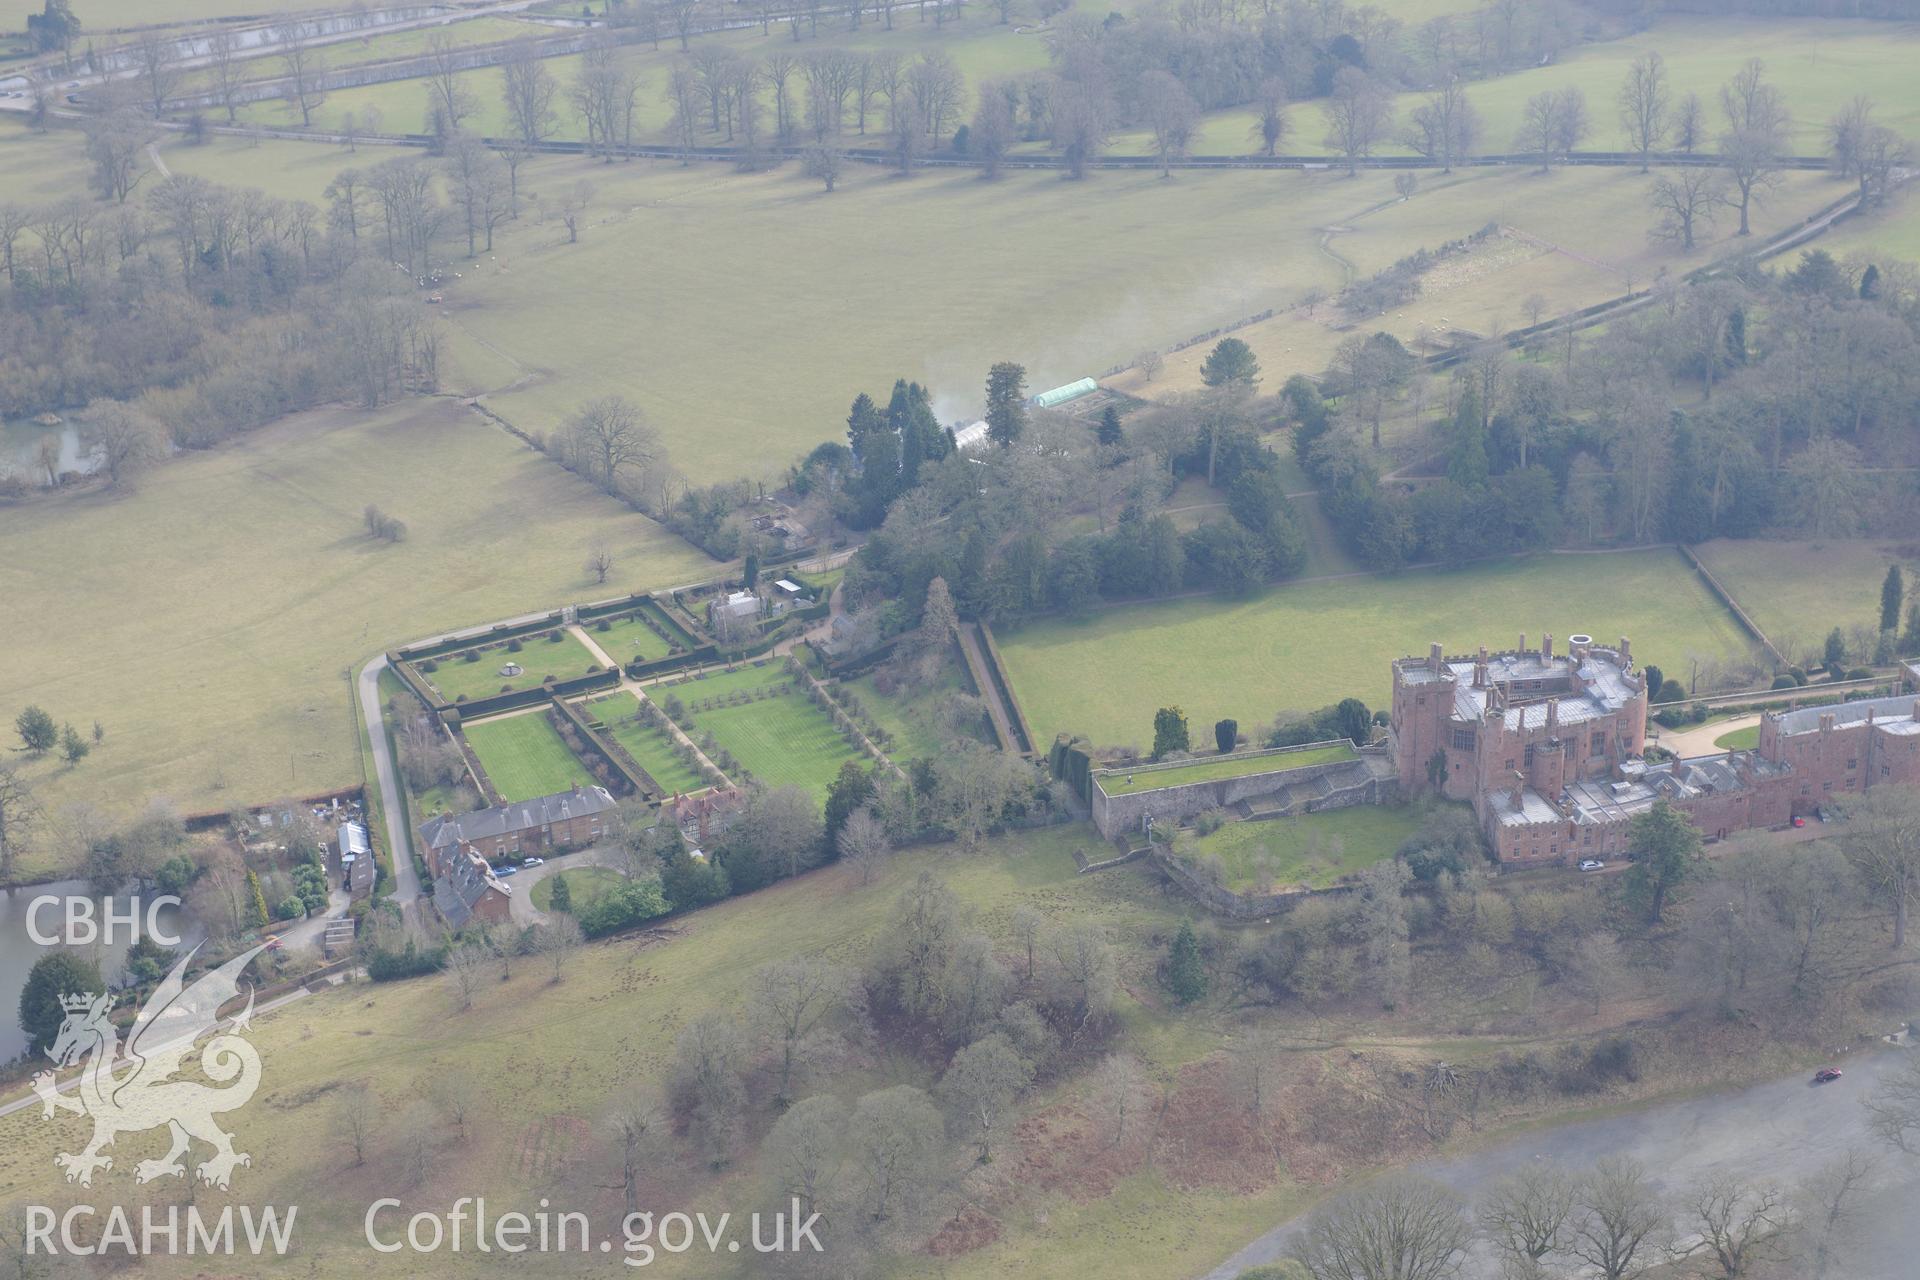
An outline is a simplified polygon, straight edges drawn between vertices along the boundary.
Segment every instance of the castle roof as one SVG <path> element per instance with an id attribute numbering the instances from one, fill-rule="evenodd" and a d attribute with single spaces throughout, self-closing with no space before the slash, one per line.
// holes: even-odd
<path id="1" fill-rule="evenodd" d="M 1777 714 L 1778 731 L 1785 736 L 1817 732 L 1823 717 L 1833 716 L 1835 727 L 1845 727 L 1864 722 L 1871 716 L 1878 727 L 1890 732 L 1902 734 L 1920 731 L 1916 723 L 1916 710 L 1920 708 L 1920 698 L 1911 693 L 1891 697 L 1860 700 L 1833 705 L 1808 707 Z"/>

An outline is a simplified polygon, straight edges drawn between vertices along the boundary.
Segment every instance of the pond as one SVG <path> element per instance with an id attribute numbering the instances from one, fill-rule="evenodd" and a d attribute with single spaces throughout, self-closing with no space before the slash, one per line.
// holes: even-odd
<path id="1" fill-rule="evenodd" d="M 51 428 L 29 420 L 19 419 L 0 423 L 0 477 L 17 476 L 43 486 L 47 481 L 42 455 L 43 442 L 54 440 L 58 452 L 57 471 L 90 474 L 100 465 L 97 455 L 83 443 L 78 426 L 69 420 Z"/>
<path id="2" fill-rule="evenodd" d="M 18 1024 L 19 999 L 32 967 L 48 949 L 32 940 L 28 931 L 28 912 L 33 901 L 41 896 L 88 898 L 94 900 L 96 921 L 104 918 L 103 900 L 92 894 L 85 880 L 69 880 L 0 891 L 0 1062 L 13 1060 L 27 1049 L 27 1038 Z M 118 982 L 123 975 L 122 962 L 132 942 L 123 926 L 117 931 L 114 945 L 75 948 L 95 958 L 108 982 Z M 177 906 L 161 910 L 156 922 L 163 933 L 181 936 L 183 949 L 204 938 L 204 931 Z M 42 934 L 58 932 L 61 908 L 42 908 L 36 923 Z M 116 896 L 112 902 L 119 911 L 129 910 L 130 899 Z"/>

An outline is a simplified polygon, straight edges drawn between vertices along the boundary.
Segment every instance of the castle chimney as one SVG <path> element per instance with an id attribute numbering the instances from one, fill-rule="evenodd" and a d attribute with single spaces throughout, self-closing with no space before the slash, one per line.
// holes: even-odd
<path id="1" fill-rule="evenodd" d="M 1431 642 L 1430 647 L 1428 665 L 1429 670 L 1436 674 L 1441 672 L 1443 665 L 1442 659 L 1443 655 L 1442 645 L 1438 642 Z"/>
<path id="2" fill-rule="evenodd" d="M 1619 641 L 1619 653 L 1623 665 L 1629 664 L 1631 660 L 1630 645 L 1630 640 L 1626 637 L 1622 636 Z"/>
<path id="3" fill-rule="evenodd" d="M 1835 715 L 1831 713 L 1822 713 L 1818 720 L 1818 732 L 1822 735 L 1830 734 L 1835 725 Z"/>
<path id="4" fill-rule="evenodd" d="M 1519 639 L 1518 648 L 1518 652 L 1522 653 L 1526 652 L 1526 637 L 1525 633 L 1521 633 Z"/>
<path id="5" fill-rule="evenodd" d="M 1543 634 L 1542 645 L 1542 655 L 1543 659 L 1550 660 L 1553 655 L 1553 637 L 1551 633 Z"/>
<path id="6" fill-rule="evenodd" d="M 1548 700 L 1546 714 L 1546 726 L 1551 737 L 1558 726 L 1558 698 Z"/>

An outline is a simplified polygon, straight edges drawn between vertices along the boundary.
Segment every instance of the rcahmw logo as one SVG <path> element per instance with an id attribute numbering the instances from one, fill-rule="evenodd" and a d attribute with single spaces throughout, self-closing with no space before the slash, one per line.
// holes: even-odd
<path id="1" fill-rule="evenodd" d="M 47 1054 L 61 1067 L 84 1064 L 71 1095 L 56 1088 L 54 1071 L 42 1071 L 32 1080 L 46 1119 L 60 1111 L 91 1118 L 94 1132 L 83 1150 L 54 1157 L 69 1182 L 89 1187 L 97 1171 L 113 1169 L 113 1159 L 102 1152 L 121 1134 L 167 1127 L 172 1143 L 163 1158 L 142 1160 L 134 1168 L 135 1181 L 184 1176 L 194 1140 L 211 1147 L 213 1153 L 196 1167 L 197 1176 L 211 1186 L 228 1189 L 234 1169 L 251 1161 L 213 1117 L 246 1104 L 258 1088 L 262 1066 L 257 1052 L 242 1034 L 249 1026 L 254 1003 L 251 987 L 245 1007 L 221 1028 L 218 1010 L 239 992 L 238 978 L 249 962 L 265 948 L 262 943 L 184 987 L 182 976 L 198 948 L 179 961 L 155 990 L 135 1020 L 122 1059 L 118 1031 L 108 1019 L 109 998 L 104 992 L 62 996 L 65 1019 Z M 212 1033 L 199 1052 L 200 1072 L 223 1088 L 176 1078 L 202 1036 Z"/>
<path id="2" fill-rule="evenodd" d="M 26 1254 L 145 1257 L 157 1255 L 232 1255 L 243 1251 L 256 1256 L 269 1252 L 284 1256 L 290 1243 L 298 1206 L 281 1211 L 269 1205 L 256 1213 L 252 1206 L 238 1206 L 239 1234 L 235 1233 L 236 1206 L 224 1205 L 210 1221 L 197 1205 L 148 1205 L 140 1207 L 138 1228 L 125 1208 L 111 1205 L 103 1215 L 92 1205 L 74 1205 L 58 1215 L 48 1206 L 29 1206 L 23 1235 Z M 98 1220 L 97 1236 L 89 1229 Z"/>

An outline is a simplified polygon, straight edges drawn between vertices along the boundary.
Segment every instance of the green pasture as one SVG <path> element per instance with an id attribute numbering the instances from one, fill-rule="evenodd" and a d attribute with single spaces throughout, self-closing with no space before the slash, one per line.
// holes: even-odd
<path id="1" fill-rule="evenodd" d="M 96 35 L 116 29 L 166 24 L 178 24 L 306 10 L 316 7 L 305 0 L 75 0 L 73 10 L 83 23 L 83 35 Z M 0 0 L 0 31 L 24 30 L 27 15 L 42 12 L 45 0 Z"/>
<path id="2" fill-rule="evenodd" d="M 544 912 L 551 909 L 554 882 L 563 878 L 567 881 L 573 908 L 576 913 L 609 890 L 626 883 L 626 878 L 617 871 L 606 867 L 582 866 L 552 873 L 535 883 L 530 892 L 530 900 L 535 909 Z"/>
<path id="3" fill-rule="evenodd" d="M 1290 173 L 1194 173 L 1169 183 L 1145 174 L 1101 173 L 1079 185 L 1049 173 L 1012 173 L 992 184 L 971 172 L 923 171 L 908 181 L 856 164 L 831 196 L 790 167 L 755 175 L 648 160 L 610 167 L 555 157 L 534 162 L 524 176 L 531 190 L 560 191 L 582 177 L 596 185 L 587 225 L 574 245 L 556 224 L 524 219 L 446 290 L 452 333 L 449 381 L 529 430 L 554 431 L 586 398 L 623 392 L 645 409 L 678 466 L 696 481 L 717 481 L 758 465 L 769 477 L 821 441 L 843 435 L 846 406 L 860 390 L 882 395 L 897 376 L 931 385 L 943 420 L 976 411 L 987 367 L 1000 358 L 1024 359 L 1032 386 L 1055 385 L 1294 297 L 1309 285 L 1337 286 L 1339 271 L 1313 251 L 1314 227 L 1351 211 L 1361 199 L 1343 180 Z"/>
<path id="4" fill-rule="evenodd" d="M 554 794 L 594 782 L 591 774 L 566 745 L 541 709 L 465 724 L 461 730 L 504 801 L 513 802 Z"/>
<path id="5" fill-rule="evenodd" d="M 424 675 L 448 700 L 475 699 L 510 691 L 530 689 L 544 684 L 550 675 L 555 681 L 581 677 L 601 664 L 580 641 L 563 628 L 557 628 L 557 642 L 544 632 L 521 638 L 518 653 L 504 643 L 457 652 L 433 659 L 437 669 Z M 511 676 L 501 674 L 502 668 L 510 664 L 521 666 L 523 673 Z"/>
<path id="6" fill-rule="evenodd" d="M 842 736 L 826 712 L 814 706 L 777 662 L 758 668 L 748 667 L 672 687 L 688 709 L 679 724 L 698 743 L 708 733 L 759 781 L 774 787 L 792 785 L 806 787 L 822 799 L 844 761 L 867 759 Z M 756 691 L 789 684 L 793 691 L 735 704 L 694 711 L 695 700 L 745 691 Z M 663 701 L 666 691 L 654 690 Z"/>
<path id="7" fill-rule="evenodd" d="M 1716 540 L 1694 548 L 1702 563 L 1782 651 L 1798 659 L 1818 661 L 1827 635 L 1835 626 L 1847 633 L 1858 627 L 1879 628 L 1880 590 L 1889 566 L 1900 563 L 1907 586 L 1907 601 L 1920 600 L 1920 556 L 1912 542 L 1903 546 L 1880 540 L 1838 540 L 1822 543 Z"/>
<path id="8" fill-rule="evenodd" d="M 617 741 L 653 779 L 670 793 L 689 793 L 703 790 L 707 785 L 696 769 L 683 763 L 673 752 L 673 741 L 665 731 L 650 727 L 636 719 L 639 704 L 632 694 L 623 691 L 591 701 L 586 708 L 590 714 L 599 718 L 605 726 L 603 732 Z"/>
<path id="9" fill-rule="evenodd" d="M 530 611 L 592 590 L 581 566 L 590 546 L 603 542 L 616 549 L 623 588 L 687 581 L 710 571 L 705 556 L 448 400 L 419 400 L 369 413 L 337 408 L 295 415 L 215 449 L 184 454 L 155 468 L 132 494 L 77 491 L 0 508 L 0 595 L 7 617 L 40 619 L 34 626 L 8 626 L 0 672 L 0 721 L 30 702 L 82 727 L 101 719 L 107 738 L 76 770 L 45 760 L 25 766 L 50 813 L 85 799 L 118 819 L 161 795 L 188 811 L 257 803 L 361 781 L 350 673 L 373 654 L 418 636 Z M 408 524 L 408 540 L 392 546 L 366 536 L 360 512 L 372 501 Z M 29 847 L 22 872 L 50 871 L 62 865 L 59 841 L 44 839 Z M 76 637 L 126 639 L 79 661 Z"/>
<path id="10" fill-rule="evenodd" d="M 1042 742 L 1062 731 L 1084 733 L 1103 746 L 1150 742 L 1154 707 L 1180 704 L 1196 726 L 1232 716 L 1254 735 L 1281 711 L 1308 711 L 1354 695 L 1377 709 L 1390 700 L 1390 662 L 1440 641 L 1448 652 L 1511 647 L 1523 632 L 1536 643 L 1542 632 L 1631 638 L 1636 660 L 1684 671 L 1688 658 L 1726 659 L 1744 655 L 1748 648 L 1734 620 L 1701 585 L 1676 552 L 1653 551 L 1592 555 L 1550 555 L 1497 561 L 1457 569 L 1278 586 L 1245 599 L 1202 597 L 1102 609 L 1083 622 L 1052 618 L 997 634 L 1012 686 Z"/>
<path id="11" fill-rule="evenodd" d="M 1793 118 L 1792 147 L 1801 154 L 1823 154 L 1825 122 L 1854 96 L 1864 94 L 1880 103 L 1879 120 L 1912 135 L 1920 123 L 1920 103 L 1911 92 L 1909 70 L 1920 51 L 1920 23 L 1817 18 L 1701 17 L 1676 15 L 1659 17 L 1645 30 L 1620 39 L 1574 45 L 1552 64 L 1472 83 L 1467 92 L 1480 117 L 1483 135 L 1475 150 L 1484 154 L 1515 151 L 1515 137 L 1527 99 L 1540 92 L 1579 87 L 1587 101 L 1590 129 L 1583 150 L 1622 150 L 1628 146 L 1618 107 L 1618 91 L 1633 60 L 1652 50 L 1662 53 L 1673 98 L 1695 92 L 1706 106 L 1710 135 L 1725 128 L 1718 104 L 1718 90 L 1753 56 L 1764 61 L 1768 79 L 1780 88 Z M 1196 154 L 1243 154 L 1255 150 L 1252 111 L 1239 108 L 1207 115 L 1191 146 Z M 1318 102 L 1293 104 L 1287 150 L 1310 153 L 1328 150 L 1326 118 Z M 1409 153 L 1398 140 L 1403 125 L 1424 94 L 1410 90 L 1396 99 L 1394 140 L 1379 148 L 1381 153 Z M 1130 131 L 1114 136 L 1115 151 L 1145 153 L 1152 149 L 1149 135 Z"/>
<path id="12" fill-rule="evenodd" d="M 535 1210 L 539 1196 L 564 1185 L 574 1205 L 612 1221 L 622 1212 L 605 1170 L 619 1168 L 612 1131 L 588 1118 L 608 1115 L 639 1086 L 666 1087 L 677 1031 L 703 1012 L 743 1008 L 756 970 L 770 963 L 811 955 L 858 967 L 897 914 L 901 895 L 924 870 L 942 879 L 971 913 L 970 924 L 1015 951 L 1014 910 L 1029 905 L 1051 922 L 1095 922 L 1109 934 L 1119 958 L 1120 1036 L 1158 1079 L 1220 1046 L 1225 1028 L 1209 1013 L 1176 1012 L 1155 992 L 1154 964 L 1183 911 L 1133 868 L 1096 876 L 1076 876 L 1073 848 L 1100 843 L 1090 828 L 1079 825 L 989 841 L 965 859 L 940 849 L 903 852 L 870 886 L 833 867 L 675 919 L 665 940 L 645 946 L 627 937 L 584 947 L 557 984 L 544 963 L 517 963 L 508 982 L 488 977 L 464 1012 L 444 979 L 346 985 L 259 1017 L 250 1036 L 264 1063 L 261 1103 L 248 1113 L 246 1194 L 261 1203 L 298 1204 L 301 1265 L 325 1276 L 364 1269 L 366 1206 L 405 1180 L 400 1136 L 410 1109 L 448 1072 L 460 1072 L 480 1117 L 463 1142 L 441 1148 L 432 1194 L 485 1195 L 491 1211 Z M 1151 1280 L 1230 1253 L 1266 1223 L 1295 1211 L 1302 1193 L 1290 1179 L 1257 1194 L 1147 1186 L 1135 1178 L 1108 1198 L 1035 1188 L 1020 1199 L 1045 1225 L 1016 1212 L 1001 1243 L 938 1264 L 937 1272 L 961 1280 L 1016 1273 L 1052 1278 L 1097 1272 L 1120 1280 Z M 34 1204 L 63 1189 L 52 1153 L 73 1148 L 78 1118 L 50 1125 L 31 1107 L 0 1118 L 0 1197 Z M 713 1211 L 749 1200 L 765 1182 L 748 1146 L 737 1166 L 719 1175 L 674 1158 L 649 1168 L 676 1204 Z M 805 1076 L 803 1090 L 854 1096 L 901 1082 L 932 1088 L 935 1071 L 915 1057 L 847 1061 Z M 381 1108 L 364 1166 L 355 1164 L 340 1131 L 340 1089 L 365 1081 Z M 660 1254 L 654 1269 L 674 1279 L 744 1280 L 748 1265 Z M 165 1149 L 162 1130 L 121 1135 L 113 1174 Z M 529 1179 L 528 1153 L 562 1138 L 567 1172 Z M 438 1255 L 424 1275 L 463 1277 L 487 1272 L 471 1251 Z M 1155 1207 L 1183 1222 L 1178 1233 L 1118 1231 Z M 745 1119 L 750 1142 L 762 1137 L 774 1117 L 759 1106 Z M 198 1268 L 161 1258 L 158 1275 L 185 1280 Z M 936 1272 L 923 1256 L 903 1263 L 914 1276 Z"/>
<path id="13" fill-rule="evenodd" d="M 1200 782 L 1242 777 L 1279 770 L 1300 768 L 1358 758 L 1350 743 L 1277 754 L 1242 753 L 1204 758 L 1170 767 L 1144 767 L 1137 771 L 1119 770 L 1095 775 L 1096 784 L 1108 795 L 1129 794 Z"/>
<path id="14" fill-rule="evenodd" d="M 772 52 L 803 55 L 816 48 L 831 46 L 865 52 L 896 51 L 909 58 L 937 49 L 950 55 L 971 87 L 991 78 L 1042 69 L 1048 62 L 1042 37 L 1017 33 L 1012 26 L 970 21 L 944 26 L 916 23 L 905 12 L 897 13 L 893 32 L 869 22 L 857 34 L 845 31 L 843 15 L 824 15 L 819 37 L 794 43 L 783 24 L 764 37 L 758 28 L 696 37 L 696 46 L 724 45 L 745 58 L 762 59 Z M 351 113 L 364 121 L 370 108 L 378 112 L 385 132 L 421 132 L 427 109 L 426 81 L 416 78 L 332 91 L 312 116 L 315 128 L 334 129 Z M 635 134 L 640 141 L 665 142 L 672 116 L 664 95 L 674 68 L 682 59 L 677 42 L 665 31 L 658 47 L 627 46 L 620 55 L 625 66 L 640 76 L 641 86 L 636 99 Z M 504 136 L 510 131 L 499 67 L 463 71 L 459 77 L 479 108 L 464 126 L 484 136 Z M 584 136 L 579 114 L 566 102 L 565 89 L 579 74 L 580 56 L 572 55 L 546 59 L 550 71 L 563 88 L 556 101 L 555 137 L 578 140 Z M 283 101 L 264 101 L 241 108 L 242 120 L 278 126 L 299 122 L 298 109 Z M 700 145 L 724 144 L 728 138 L 703 115 Z M 800 111 L 805 92 L 797 75 L 788 87 L 790 108 Z M 770 89 L 763 93 L 766 136 L 772 137 L 774 108 Z M 403 40 L 410 32 L 375 38 L 375 43 Z M 966 110 L 959 123 L 972 116 L 972 94 Z M 857 120 L 849 118 L 848 129 L 857 136 Z M 877 133 L 884 127 L 876 120 L 869 121 Z M 527 24 L 511 23 L 525 30 L 540 30 Z"/>
<path id="15" fill-rule="evenodd" d="M 1421 823 L 1418 809 L 1405 804 L 1388 806 L 1363 805 L 1279 819 L 1230 821 L 1205 837 L 1184 833 L 1176 837 L 1176 850 L 1203 859 L 1219 859 L 1227 887 L 1235 892 L 1256 892 L 1287 887 L 1326 888 L 1376 862 L 1391 857 L 1402 842 L 1417 831 Z"/>

